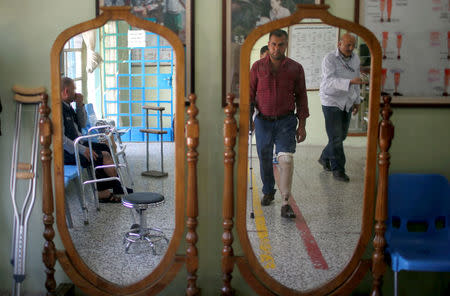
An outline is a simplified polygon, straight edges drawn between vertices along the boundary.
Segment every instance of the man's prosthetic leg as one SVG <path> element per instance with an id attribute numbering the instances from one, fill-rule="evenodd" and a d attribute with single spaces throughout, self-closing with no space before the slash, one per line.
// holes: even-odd
<path id="1" fill-rule="evenodd" d="M 281 192 L 283 203 L 281 210 L 281 216 L 287 218 L 295 218 L 296 216 L 293 211 L 291 207 L 288 203 L 289 198 L 291 194 L 292 183 L 293 173 L 293 153 L 283 152 L 279 152 L 277 157 L 279 162 L 278 166 L 280 171 L 279 188 Z"/>

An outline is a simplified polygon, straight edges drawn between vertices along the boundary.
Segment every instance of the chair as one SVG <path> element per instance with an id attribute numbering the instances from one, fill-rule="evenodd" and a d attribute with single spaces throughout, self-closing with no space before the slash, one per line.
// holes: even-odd
<path id="1" fill-rule="evenodd" d="M 154 243 L 163 239 L 168 243 L 168 240 L 162 230 L 154 227 L 147 227 L 147 224 L 145 212 L 148 208 L 158 206 L 164 203 L 164 196 L 158 193 L 150 192 L 135 192 L 137 193 L 125 194 L 122 198 L 122 205 L 131 209 L 135 209 L 139 216 L 139 224 L 133 224 L 130 231 L 125 234 L 124 243 L 126 243 L 125 252 L 128 253 L 131 244 L 141 240 L 149 243 L 152 249 L 154 255 L 156 255 L 156 251 Z"/>
<path id="2" fill-rule="evenodd" d="M 425 271 L 435 271 L 446 272 L 450 271 L 450 214 L 450 189 L 448 181 L 444 176 L 436 174 L 393 174 L 389 176 L 388 197 L 388 217 L 386 235 L 387 246 L 386 250 L 394 275 L 394 287 L 396 296 L 398 289 L 398 272 L 402 270 Z"/>
<path id="3" fill-rule="evenodd" d="M 65 188 L 66 188 L 71 180 L 73 180 L 77 179 L 78 175 L 77 170 L 77 166 L 73 165 L 64 165 L 64 184 Z M 65 199 L 65 211 L 68 228 L 73 228 L 73 223 L 69 206 L 67 199 L 66 197 Z"/>
<path id="4" fill-rule="evenodd" d="M 115 121 L 111 119 L 98 119 L 94 110 L 92 102 L 84 105 L 87 117 L 86 128 L 87 131 L 90 127 L 94 127 L 100 125 L 106 125 L 115 126 Z M 85 131 L 84 131 L 85 134 L 87 132 Z"/>

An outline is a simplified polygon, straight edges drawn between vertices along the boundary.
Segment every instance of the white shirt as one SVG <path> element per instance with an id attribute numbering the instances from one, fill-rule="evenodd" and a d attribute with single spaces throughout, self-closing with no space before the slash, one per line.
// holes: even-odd
<path id="1" fill-rule="evenodd" d="M 340 110 L 349 112 L 354 104 L 360 104 L 360 86 L 356 84 L 350 84 L 350 80 L 360 75 L 360 59 L 355 53 L 349 58 L 344 58 L 337 49 L 325 56 L 322 62 L 322 78 L 320 86 L 319 95 L 323 106 L 338 107 Z"/>

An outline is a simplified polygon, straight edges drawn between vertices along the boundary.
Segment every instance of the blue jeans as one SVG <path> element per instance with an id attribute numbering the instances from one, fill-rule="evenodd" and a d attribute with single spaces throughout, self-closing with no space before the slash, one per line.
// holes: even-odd
<path id="1" fill-rule="evenodd" d="M 338 171 L 345 172 L 345 164 L 346 160 L 343 146 L 343 142 L 346 138 L 348 131 L 350 121 L 351 117 L 351 112 L 343 111 L 336 107 L 321 106 L 324 114 L 326 131 L 328 136 L 328 143 L 322 152 L 320 158 L 325 161 L 330 161 L 331 169 L 333 171 Z"/>
<path id="2" fill-rule="evenodd" d="M 265 120 L 256 115 L 255 121 L 255 130 L 257 150 L 260 164 L 260 173 L 263 186 L 262 190 L 263 194 L 271 194 L 275 193 L 275 183 L 273 171 L 273 151 L 274 143 L 276 146 L 276 153 L 285 152 L 294 153 L 296 148 L 296 139 L 295 139 L 297 123 L 297 117 L 293 114 L 279 120 L 271 121 Z"/>

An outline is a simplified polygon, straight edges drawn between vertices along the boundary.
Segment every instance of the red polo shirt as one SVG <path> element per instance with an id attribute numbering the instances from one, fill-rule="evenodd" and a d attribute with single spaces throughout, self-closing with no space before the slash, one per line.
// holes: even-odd
<path id="1" fill-rule="evenodd" d="M 256 98 L 256 107 L 264 116 L 279 116 L 287 114 L 297 109 L 297 115 L 300 120 L 309 117 L 308 101 L 307 97 L 303 67 L 298 63 L 286 56 L 282 61 L 280 67 L 276 73 L 271 73 L 271 67 L 270 56 L 268 55 L 264 58 L 259 60 L 253 64 L 250 74 L 250 101 L 254 103 Z"/>

